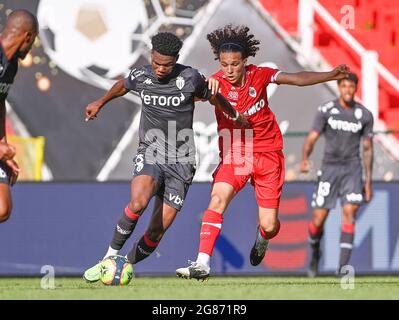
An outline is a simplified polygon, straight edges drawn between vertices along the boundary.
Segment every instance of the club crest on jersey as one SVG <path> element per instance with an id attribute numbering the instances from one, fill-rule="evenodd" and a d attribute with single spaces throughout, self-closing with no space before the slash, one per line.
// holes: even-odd
<path id="1" fill-rule="evenodd" d="M 360 108 L 356 108 L 354 114 L 356 118 L 356 119 L 360 120 L 362 118 L 363 114 L 362 110 Z"/>
<path id="2" fill-rule="evenodd" d="M 254 98 L 256 97 L 257 93 L 254 87 L 249 87 L 249 95 Z"/>
<path id="3" fill-rule="evenodd" d="M 176 85 L 179 90 L 180 90 L 184 87 L 185 83 L 185 81 L 183 77 L 179 76 L 180 77 L 177 77 L 176 81 Z"/>
<path id="4" fill-rule="evenodd" d="M 231 91 L 228 93 L 228 97 L 227 98 L 231 100 L 238 100 L 239 96 L 238 92 L 236 91 Z"/>

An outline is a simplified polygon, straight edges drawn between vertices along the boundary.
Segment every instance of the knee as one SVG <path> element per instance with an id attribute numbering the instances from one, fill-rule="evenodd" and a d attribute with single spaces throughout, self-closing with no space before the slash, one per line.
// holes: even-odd
<path id="1" fill-rule="evenodd" d="M 209 209 L 214 211 L 222 213 L 225 209 L 227 206 L 227 199 L 220 194 L 218 193 L 212 193 L 211 195 L 211 199 L 209 207 Z"/>
<path id="2" fill-rule="evenodd" d="M 142 213 L 145 209 L 147 205 L 147 202 L 144 200 L 146 199 L 137 198 L 139 199 L 132 199 L 128 206 L 131 211 L 136 214 L 141 215 Z"/>
<path id="3" fill-rule="evenodd" d="M 268 239 L 271 239 L 275 237 L 279 233 L 280 229 L 280 223 L 278 219 L 275 219 L 271 220 L 266 220 L 260 221 L 260 228 L 262 228 L 264 232 L 268 237 Z"/>
<path id="4" fill-rule="evenodd" d="M 11 214 L 11 207 L 9 206 L 3 206 L 5 207 L 0 207 L 0 223 L 4 222 L 8 220 Z"/>

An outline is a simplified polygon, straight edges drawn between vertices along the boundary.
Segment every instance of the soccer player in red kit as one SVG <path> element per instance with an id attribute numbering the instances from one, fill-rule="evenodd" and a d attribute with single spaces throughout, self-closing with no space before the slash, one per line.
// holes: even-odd
<path id="1" fill-rule="evenodd" d="M 263 260 L 269 241 L 278 234 L 280 227 L 278 216 L 278 210 L 284 179 L 284 170 L 283 139 L 275 116 L 268 105 L 266 88 L 270 83 L 306 86 L 347 77 L 349 70 L 346 65 L 341 65 L 329 72 L 310 72 L 286 73 L 276 69 L 247 65 L 247 57 L 256 55 L 260 42 L 254 39 L 254 35 L 250 34 L 247 26 L 234 26 L 230 24 L 209 34 L 207 38 L 217 59 L 220 63 L 220 70 L 211 77 L 219 86 L 219 91 L 237 111 L 247 116 L 251 129 L 239 129 L 234 123 L 234 119 L 216 110 L 216 117 L 218 125 L 219 143 L 221 161 L 213 175 L 213 183 L 210 202 L 202 218 L 198 259 L 187 267 L 175 270 L 177 275 L 184 278 L 207 279 L 210 273 L 210 259 L 223 222 L 223 214 L 233 198 L 245 185 L 249 179 L 254 187 L 259 210 L 259 223 L 255 243 L 250 254 L 250 263 L 255 266 Z"/>

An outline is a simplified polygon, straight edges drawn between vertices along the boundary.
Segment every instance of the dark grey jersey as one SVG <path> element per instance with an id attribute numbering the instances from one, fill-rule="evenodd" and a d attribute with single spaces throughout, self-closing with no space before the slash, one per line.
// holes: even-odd
<path id="1" fill-rule="evenodd" d="M 16 74 L 18 69 L 18 59 L 19 58 L 15 57 L 10 60 L 8 60 L 2 46 L 0 45 L 0 100 L 3 101 L 7 98 L 8 92 Z"/>
<path id="2" fill-rule="evenodd" d="M 125 80 L 124 84 L 126 89 L 134 91 L 140 95 L 142 102 L 142 110 L 139 128 L 139 144 L 138 153 L 145 154 L 146 162 L 169 163 L 190 163 L 195 164 L 195 153 L 194 136 L 192 128 L 193 123 L 194 103 L 194 98 L 209 99 L 210 95 L 205 79 L 197 70 L 177 63 L 174 72 L 165 79 L 159 82 L 150 65 L 147 65 L 137 69 L 133 69 Z"/>
<path id="3" fill-rule="evenodd" d="M 362 138 L 371 138 L 373 134 L 373 117 L 371 112 L 361 104 L 355 102 L 354 106 L 348 109 L 341 106 L 338 99 L 329 102 L 319 107 L 317 114 L 314 120 L 312 129 L 325 135 L 325 145 L 323 163 L 346 163 L 347 161 L 360 160 L 360 142 Z"/>

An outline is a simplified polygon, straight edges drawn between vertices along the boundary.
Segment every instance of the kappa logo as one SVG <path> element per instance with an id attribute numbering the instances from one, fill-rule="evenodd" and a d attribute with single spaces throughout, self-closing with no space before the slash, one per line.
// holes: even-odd
<path id="1" fill-rule="evenodd" d="M 117 229 L 118 233 L 125 235 L 127 235 L 131 233 L 131 231 L 123 229 L 118 225 L 117 224 Z"/>
<path id="2" fill-rule="evenodd" d="M 0 93 L 2 94 L 6 94 L 8 92 L 11 85 L 12 84 L 4 83 L 0 83 Z"/>
<path id="3" fill-rule="evenodd" d="M 330 114 L 340 114 L 340 111 L 336 108 L 332 108 L 330 112 Z"/>
<path id="4" fill-rule="evenodd" d="M 148 85 L 152 85 L 153 83 L 151 79 L 149 78 L 147 78 L 143 83 Z"/>
<path id="5" fill-rule="evenodd" d="M 182 76 L 178 76 L 176 79 L 176 85 L 179 90 L 182 90 L 183 86 L 184 88 L 185 82 L 185 81 L 183 77 Z"/>
<path id="6" fill-rule="evenodd" d="M 6 178 L 7 176 L 6 172 L 2 169 L 0 167 L 0 178 Z"/>
<path id="7" fill-rule="evenodd" d="M 257 93 L 254 87 L 249 87 L 249 95 L 254 98 L 256 97 Z"/>
<path id="8" fill-rule="evenodd" d="M 184 201 L 183 199 L 178 196 L 180 195 L 172 195 L 170 192 L 169 197 L 169 201 L 173 201 L 176 204 L 181 206 L 183 205 Z"/>
<path id="9" fill-rule="evenodd" d="M 130 73 L 130 79 L 133 80 L 143 74 L 144 74 L 144 71 L 142 70 L 133 69 Z"/>

